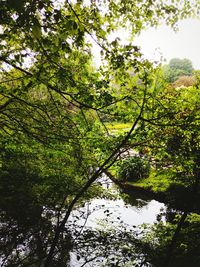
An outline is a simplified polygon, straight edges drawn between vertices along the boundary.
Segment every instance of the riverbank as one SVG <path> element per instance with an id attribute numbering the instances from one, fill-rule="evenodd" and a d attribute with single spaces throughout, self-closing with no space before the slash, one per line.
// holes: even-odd
<path id="1" fill-rule="evenodd" d="M 153 187 L 149 182 L 147 177 L 146 181 L 146 185 L 144 182 L 133 182 L 135 183 L 127 182 L 122 182 L 115 178 L 110 172 L 106 171 L 105 173 L 122 191 L 124 193 L 131 195 L 137 194 L 137 195 L 142 197 L 144 196 L 148 198 L 156 200 L 160 202 L 164 203 L 170 207 L 176 209 L 189 212 L 194 212 L 200 214 L 200 192 L 198 191 L 194 193 L 193 187 L 187 187 L 182 184 L 172 183 L 171 182 L 169 186 L 165 187 L 160 186 L 160 189 L 156 186 Z"/>

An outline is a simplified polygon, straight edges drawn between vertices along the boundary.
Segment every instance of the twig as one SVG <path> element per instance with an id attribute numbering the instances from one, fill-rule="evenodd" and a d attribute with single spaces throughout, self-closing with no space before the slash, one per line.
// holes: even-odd
<path id="1" fill-rule="evenodd" d="M 78 201 L 84 194 L 88 189 L 104 171 L 113 165 L 113 164 L 118 157 L 121 149 L 127 142 L 129 139 L 132 133 L 135 129 L 142 115 L 146 101 L 147 88 L 147 84 L 145 84 L 146 85 L 145 87 L 142 105 L 140 112 L 138 116 L 132 126 L 130 130 L 124 138 L 124 139 L 114 150 L 111 154 L 104 162 L 95 172 L 92 176 L 85 184 L 76 195 L 69 205 L 64 218 L 57 229 L 56 230 L 55 235 L 46 260 L 44 264 L 44 267 L 49 267 L 52 261 L 52 259 L 54 255 L 55 249 L 59 239 L 60 234 L 63 230 L 68 219 L 74 207 L 77 203 Z"/>

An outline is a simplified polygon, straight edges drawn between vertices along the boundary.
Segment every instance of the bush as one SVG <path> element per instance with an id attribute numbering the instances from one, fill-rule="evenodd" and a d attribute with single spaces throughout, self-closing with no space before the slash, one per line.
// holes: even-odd
<path id="1" fill-rule="evenodd" d="M 125 181 L 133 182 L 138 180 L 144 178 L 148 177 L 150 173 L 150 165 L 147 159 L 139 157 L 140 156 L 135 156 L 133 157 L 132 157 L 125 159 L 120 167 L 119 176 L 120 181 L 127 182 Z"/>
<path id="2" fill-rule="evenodd" d="M 193 76 L 189 76 L 183 75 L 185 76 L 180 76 L 172 85 L 173 88 L 184 87 L 189 87 L 194 85 L 195 83 L 195 78 Z"/>

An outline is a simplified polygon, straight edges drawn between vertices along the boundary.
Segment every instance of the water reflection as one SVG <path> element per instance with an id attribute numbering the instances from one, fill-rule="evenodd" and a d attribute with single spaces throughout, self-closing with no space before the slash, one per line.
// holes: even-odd
<path id="1" fill-rule="evenodd" d="M 77 224 L 76 229 L 81 229 L 74 232 L 74 239 L 75 241 L 73 253 L 71 253 L 70 267 L 75 267 L 84 266 L 88 267 L 109 266 L 139 266 L 145 258 L 142 251 L 144 244 L 139 241 L 143 236 L 143 230 L 139 225 L 146 224 L 152 225 L 157 219 L 157 218 L 161 212 L 165 212 L 165 206 L 164 204 L 154 200 L 139 198 L 139 195 L 134 196 L 130 196 L 122 194 L 111 183 L 107 184 L 104 179 L 103 186 L 112 192 L 116 198 L 115 200 L 103 199 L 94 199 L 87 203 L 81 208 L 73 212 L 71 219 L 71 225 Z M 142 266 L 151 266 L 147 264 Z"/>
<path id="2" fill-rule="evenodd" d="M 154 200 L 150 201 L 144 205 L 144 201 L 142 207 L 134 206 L 127 204 L 121 199 L 116 200 L 94 199 L 89 205 L 90 210 L 91 212 L 88 218 L 86 226 L 96 227 L 97 223 L 102 220 L 106 220 L 111 223 L 118 222 L 117 218 L 120 218 L 120 221 L 126 224 L 131 225 L 139 225 L 145 223 L 149 223 L 151 224 L 156 221 L 156 218 L 160 211 L 166 208 L 164 204 Z M 139 202 L 143 200 L 138 200 Z"/>
<path id="3" fill-rule="evenodd" d="M 123 194 L 114 187 L 113 184 L 101 180 L 99 181 L 107 191 L 111 199 L 105 198 L 97 198 L 86 202 L 83 207 L 80 207 L 73 212 L 68 223 L 60 236 L 59 242 L 56 247 L 56 254 L 54 258 L 52 266 L 89 267 L 115 266 L 124 267 L 149 266 L 160 267 L 166 256 L 166 252 L 177 226 L 178 221 L 181 216 L 182 212 L 166 208 L 164 204 L 141 195 L 136 194 L 128 195 Z M 53 239 L 57 223 L 57 210 L 38 206 L 37 213 L 35 204 L 31 202 L 32 204 L 26 207 L 35 207 L 17 212 L 17 209 L 10 211 L 2 211 L 0 228 L 1 232 L 0 237 L 0 244 L 1 266 L 14 266 L 18 267 L 23 266 L 42 266 Z M 200 217 L 196 214 L 189 214 L 187 219 L 184 223 L 175 248 L 173 256 L 174 264 L 169 266 L 184 267 L 197 267 L 194 262 L 200 262 L 199 250 L 200 244 L 198 240 L 200 225 Z M 142 224 L 148 224 L 148 227 L 142 226 Z M 23 214 L 27 214 L 25 219 Z"/>
<path id="4" fill-rule="evenodd" d="M 160 212 L 165 210 L 165 204 L 148 198 L 140 194 L 133 194 L 129 195 L 121 193 L 117 187 L 112 183 L 110 179 L 104 176 L 97 181 L 102 185 L 105 190 L 109 190 L 109 195 L 113 194 L 113 199 L 97 198 L 93 199 L 85 204 L 84 207 L 80 208 L 72 213 L 71 221 L 77 220 L 77 216 L 80 219 L 78 223 L 80 224 L 84 224 L 84 226 L 94 228 L 98 226 L 103 221 L 109 224 L 123 223 L 131 226 L 135 225 L 136 226 L 144 223 L 147 224 L 153 224 L 156 220 L 157 216 Z M 79 214 L 85 214 L 86 220 Z"/>

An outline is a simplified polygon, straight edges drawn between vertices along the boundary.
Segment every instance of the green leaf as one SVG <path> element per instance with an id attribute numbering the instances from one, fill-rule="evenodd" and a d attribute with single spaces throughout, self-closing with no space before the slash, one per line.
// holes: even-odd
<path id="1" fill-rule="evenodd" d="M 13 9 L 17 11 L 17 12 L 21 12 L 22 11 L 24 7 L 23 4 L 23 0 L 8 0 L 8 6 Z"/>
<path id="2" fill-rule="evenodd" d="M 42 34 L 41 27 L 39 22 L 37 18 L 34 18 L 33 21 L 32 32 L 35 38 L 40 39 Z"/>

